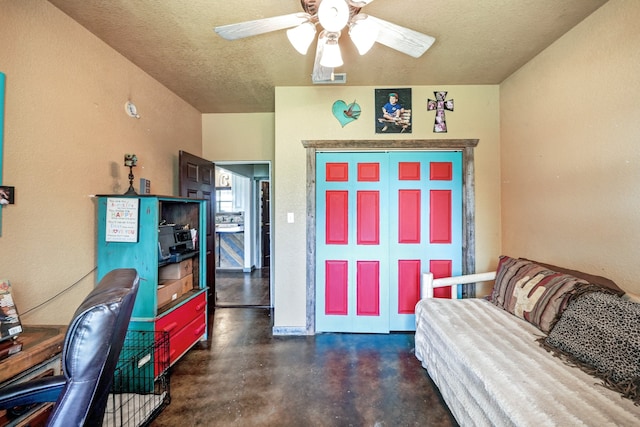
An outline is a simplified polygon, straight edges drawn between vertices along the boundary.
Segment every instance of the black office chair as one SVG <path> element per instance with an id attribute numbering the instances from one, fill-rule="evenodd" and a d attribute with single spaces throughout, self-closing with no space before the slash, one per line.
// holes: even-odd
<path id="1" fill-rule="evenodd" d="M 90 293 L 76 311 L 67 331 L 62 352 L 62 361 L 63 375 L 42 378 L 13 385 L 0 389 L 0 409 L 6 409 L 42 402 L 56 402 L 47 423 L 48 426 L 101 426 L 115 369 L 124 341 L 138 289 L 139 279 L 136 269 L 117 269 L 108 273 Z"/>

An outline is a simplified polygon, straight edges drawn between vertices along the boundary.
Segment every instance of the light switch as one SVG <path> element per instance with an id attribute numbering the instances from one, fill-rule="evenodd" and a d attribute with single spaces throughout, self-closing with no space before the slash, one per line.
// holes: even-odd
<path id="1" fill-rule="evenodd" d="M 290 223 L 294 223 L 294 213 L 292 212 L 288 212 L 287 215 L 287 222 Z"/>

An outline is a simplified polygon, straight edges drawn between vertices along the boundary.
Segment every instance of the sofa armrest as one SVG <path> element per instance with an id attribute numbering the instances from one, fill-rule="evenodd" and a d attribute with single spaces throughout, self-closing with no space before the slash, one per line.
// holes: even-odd
<path id="1" fill-rule="evenodd" d="M 496 271 L 492 271 L 492 272 L 478 273 L 466 275 L 449 277 L 434 279 L 432 272 L 423 273 L 423 277 L 421 289 L 421 298 L 433 298 L 434 290 L 436 288 L 448 286 L 452 286 L 452 291 L 451 293 L 452 299 L 457 299 L 458 292 L 457 291 L 457 286 L 461 284 L 466 284 L 494 280 L 496 276 Z"/>

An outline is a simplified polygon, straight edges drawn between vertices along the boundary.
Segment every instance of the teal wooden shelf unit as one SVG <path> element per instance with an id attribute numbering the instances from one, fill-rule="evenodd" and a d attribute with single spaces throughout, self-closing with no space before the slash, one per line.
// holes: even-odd
<path id="1" fill-rule="evenodd" d="M 198 342 L 207 340 L 206 239 L 199 236 L 206 236 L 206 205 L 204 200 L 148 195 L 135 196 L 113 195 L 98 195 L 97 276 L 98 281 L 110 271 L 117 268 L 136 268 L 140 277 L 139 291 L 134 307 L 129 329 L 140 331 L 165 331 L 169 333 L 170 363 L 173 364 Z M 184 239 L 188 235 L 187 243 L 173 246 L 166 243 L 163 231 L 174 230 Z M 191 238 L 191 229 L 196 229 L 197 237 L 195 244 Z"/>

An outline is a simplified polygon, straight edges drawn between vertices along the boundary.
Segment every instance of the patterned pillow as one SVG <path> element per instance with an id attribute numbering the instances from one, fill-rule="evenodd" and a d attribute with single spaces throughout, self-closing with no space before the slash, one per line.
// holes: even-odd
<path id="1" fill-rule="evenodd" d="M 499 263 L 494 286 L 490 299 L 494 304 L 501 307 L 511 313 L 532 323 L 545 333 L 549 332 L 569 302 L 572 293 L 582 286 L 589 286 L 588 282 L 570 275 L 556 272 L 531 261 L 523 259 L 516 259 L 506 256 L 501 256 Z"/>
<path id="2" fill-rule="evenodd" d="M 565 359 L 579 366 L 584 370 L 602 379 L 607 386 L 640 404 L 640 304 L 604 292 L 591 292 L 576 297 L 569 305 L 543 343 L 565 355 Z"/>

